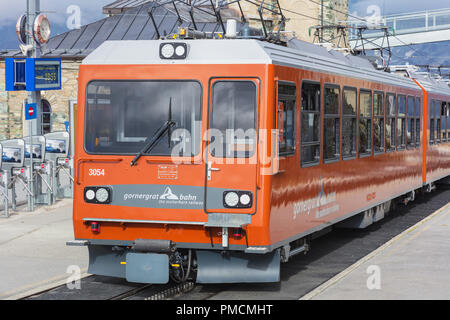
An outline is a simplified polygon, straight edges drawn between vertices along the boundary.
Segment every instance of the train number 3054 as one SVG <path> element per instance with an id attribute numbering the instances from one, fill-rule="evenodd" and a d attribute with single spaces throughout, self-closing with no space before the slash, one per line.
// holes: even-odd
<path id="1" fill-rule="evenodd" d="M 103 169 L 89 169 L 89 176 L 105 176 L 105 170 Z"/>

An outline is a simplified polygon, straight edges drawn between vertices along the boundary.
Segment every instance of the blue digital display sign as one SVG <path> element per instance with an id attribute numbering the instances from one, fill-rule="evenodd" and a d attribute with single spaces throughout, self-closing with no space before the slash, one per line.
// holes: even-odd
<path id="1" fill-rule="evenodd" d="M 56 88 L 60 87 L 60 66 L 56 63 L 51 63 L 47 61 L 43 62 L 44 61 L 37 61 L 35 65 L 35 85 L 36 89 L 43 88 L 50 88 L 48 87 Z"/>
<path id="2" fill-rule="evenodd" d="M 19 91 L 24 90 L 28 91 L 51 90 L 57 90 L 61 89 L 61 58 L 25 58 L 27 59 L 5 58 L 5 71 L 6 91 Z"/>

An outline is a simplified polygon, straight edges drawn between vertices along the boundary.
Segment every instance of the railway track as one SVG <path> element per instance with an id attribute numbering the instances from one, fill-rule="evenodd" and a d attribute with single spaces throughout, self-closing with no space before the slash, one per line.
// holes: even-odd
<path id="1" fill-rule="evenodd" d="M 193 288 L 194 284 L 190 282 L 179 284 L 171 282 L 163 285 L 149 284 L 141 284 L 129 283 L 122 279 L 101 276 L 91 275 L 80 280 L 80 289 L 70 289 L 65 285 L 58 286 L 23 298 L 20 300 L 127 300 L 132 299 L 137 296 L 142 297 L 138 300 L 163 300 L 187 292 Z"/>
<path id="2" fill-rule="evenodd" d="M 400 205 L 395 209 L 384 219 L 363 230 L 354 230 L 338 229 L 311 241 L 311 251 L 306 255 L 300 255 L 293 258 L 287 263 L 281 265 L 281 282 L 275 283 L 203 285 L 190 283 L 181 284 L 169 283 L 165 285 L 147 285 L 128 283 L 122 279 L 100 276 L 92 276 L 81 279 L 81 290 L 70 290 L 64 285 L 24 298 L 34 300 L 166 300 L 250 300 L 273 300 L 278 299 L 289 300 L 298 299 L 334 276 L 402 232 L 428 216 L 449 202 L 450 196 L 450 188 L 442 187 L 432 193 L 419 196 L 407 206 Z"/>

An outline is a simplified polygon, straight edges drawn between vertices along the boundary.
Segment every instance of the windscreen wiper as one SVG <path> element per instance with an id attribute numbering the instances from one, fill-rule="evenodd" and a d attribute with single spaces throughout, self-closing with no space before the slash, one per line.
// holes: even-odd
<path id="1" fill-rule="evenodd" d="M 169 114 L 168 119 L 155 133 L 144 147 L 135 157 L 131 162 L 130 165 L 131 166 L 135 165 L 141 156 L 145 154 L 150 152 L 153 149 L 166 133 L 169 133 L 169 145 L 170 147 L 171 131 L 172 127 L 176 124 L 172 119 L 171 104 L 171 99 L 170 97 L 169 104 Z"/>

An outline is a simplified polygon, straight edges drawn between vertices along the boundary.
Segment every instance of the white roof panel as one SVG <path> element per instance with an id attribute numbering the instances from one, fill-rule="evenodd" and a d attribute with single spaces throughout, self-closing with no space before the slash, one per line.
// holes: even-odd
<path id="1" fill-rule="evenodd" d="M 83 64 L 270 64 L 271 61 L 268 55 L 260 46 L 257 40 L 220 40 L 206 39 L 204 40 L 154 40 L 106 41 L 83 60 Z M 187 58 L 182 60 L 169 60 L 161 59 L 159 53 L 160 44 L 167 42 L 182 42 L 187 44 L 188 50 Z"/>
<path id="2" fill-rule="evenodd" d="M 417 86 L 411 79 L 398 75 L 377 70 L 365 59 L 344 54 L 334 51 L 329 51 L 321 47 L 301 41 L 296 41 L 291 48 L 253 39 L 203 39 L 201 40 L 152 40 L 106 41 L 83 60 L 83 64 L 103 64 L 123 65 L 128 64 L 271 64 L 288 66 L 346 76 L 371 81 L 410 88 L 418 90 Z M 186 59 L 180 60 L 169 60 L 161 59 L 159 53 L 160 44 L 167 42 L 185 42 L 188 47 L 188 54 Z"/>
<path id="3" fill-rule="evenodd" d="M 444 94 L 450 96 L 450 88 L 447 83 L 441 80 L 436 79 L 432 78 L 429 74 L 415 73 L 411 74 L 424 88 L 426 90 L 429 92 L 437 94 Z"/>

